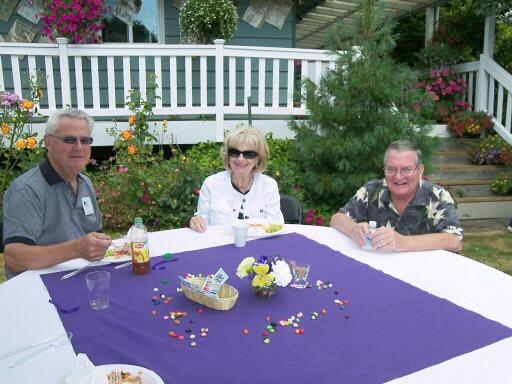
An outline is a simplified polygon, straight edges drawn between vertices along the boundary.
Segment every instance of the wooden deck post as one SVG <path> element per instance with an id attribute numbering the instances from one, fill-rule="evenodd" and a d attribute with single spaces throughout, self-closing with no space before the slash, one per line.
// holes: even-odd
<path id="1" fill-rule="evenodd" d="M 59 37 L 55 40 L 57 40 L 59 51 L 59 56 L 60 76 L 61 82 L 62 104 L 62 108 L 71 107 L 71 100 L 70 77 L 69 68 L 68 49 L 67 45 L 68 39 L 63 37 Z"/>
<path id="2" fill-rule="evenodd" d="M 223 38 L 214 40 L 215 48 L 215 100 L 216 120 L 215 137 L 217 142 L 222 142 L 224 137 L 224 67 L 224 42 Z"/>

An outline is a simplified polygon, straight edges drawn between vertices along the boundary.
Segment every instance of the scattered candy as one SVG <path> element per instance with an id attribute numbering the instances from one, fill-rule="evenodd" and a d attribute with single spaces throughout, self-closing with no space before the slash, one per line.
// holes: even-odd
<path id="1" fill-rule="evenodd" d="M 154 317 L 157 313 L 157 311 L 156 310 L 152 310 L 151 313 Z"/>
<path id="2" fill-rule="evenodd" d="M 156 287 L 154 288 L 153 289 L 154 292 L 158 292 L 160 290 Z"/>
<path id="3" fill-rule="evenodd" d="M 327 311 L 324 307 L 321 311 L 322 315 L 326 315 L 327 313 Z"/>
<path id="4" fill-rule="evenodd" d="M 192 334 L 188 337 L 191 339 L 195 339 L 197 337 L 193 334 Z"/>
<path id="5" fill-rule="evenodd" d="M 203 313 L 204 309 L 202 308 L 197 308 L 196 312 L 199 314 Z"/>
<path id="6" fill-rule="evenodd" d="M 268 323 L 269 322 L 271 321 L 271 317 L 270 316 L 266 316 L 265 319 Z"/>
<path id="7" fill-rule="evenodd" d="M 179 341 L 184 340 L 184 336 L 183 335 L 179 335 L 178 338 L 178 340 L 181 340 Z"/>
<path id="8" fill-rule="evenodd" d="M 197 343 L 194 341 L 193 340 L 190 344 L 191 347 L 196 347 Z"/>
<path id="9" fill-rule="evenodd" d="M 249 334 L 249 330 L 248 329 L 244 329 L 243 332 L 244 335 L 248 335 Z"/>
<path id="10" fill-rule="evenodd" d="M 266 338 L 262 341 L 266 344 L 270 343 L 270 339 L 268 338 Z"/>
<path id="11" fill-rule="evenodd" d="M 174 324 L 178 325 L 179 324 L 182 322 L 178 319 L 175 319 L 174 322 Z"/>
<path id="12" fill-rule="evenodd" d="M 171 337 L 175 337 L 176 335 L 177 334 L 173 331 L 169 331 L 168 335 Z"/>

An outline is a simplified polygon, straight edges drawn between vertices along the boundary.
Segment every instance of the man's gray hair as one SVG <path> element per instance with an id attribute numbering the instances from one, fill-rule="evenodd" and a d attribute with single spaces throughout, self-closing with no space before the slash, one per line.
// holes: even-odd
<path id="1" fill-rule="evenodd" d="M 417 156 L 417 160 L 416 165 L 419 166 L 422 162 L 422 153 L 418 146 L 412 142 L 408 140 L 397 140 L 388 145 L 384 157 L 384 164 L 386 164 L 387 158 L 388 153 L 393 150 L 399 152 L 411 151 L 415 152 Z"/>
<path id="2" fill-rule="evenodd" d="M 65 109 L 59 110 L 53 113 L 47 120 L 45 134 L 54 134 L 58 127 L 60 120 L 64 118 L 77 119 L 86 120 L 90 133 L 92 133 L 94 121 L 88 114 L 81 110 L 74 108 L 67 108 Z"/>

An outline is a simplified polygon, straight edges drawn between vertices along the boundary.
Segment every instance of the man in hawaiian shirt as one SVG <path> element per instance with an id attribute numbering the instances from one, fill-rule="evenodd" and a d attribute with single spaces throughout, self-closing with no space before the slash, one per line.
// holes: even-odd
<path id="1" fill-rule="evenodd" d="M 451 196 L 446 190 L 428 181 L 422 180 L 424 169 L 420 150 L 408 140 L 400 140 L 389 144 L 384 157 L 384 179 L 371 181 L 357 191 L 354 197 L 337 213 L 331 219 L 330 225 L 350 237 L 363 248 L 369 231 L 369 221 L 376 221 L 377 229 L 371 236 L 372 248 L 377 250 L 414 251 L 442 249 L 459 253 L 462 249 L 463 231 L 460 227 Z"/>

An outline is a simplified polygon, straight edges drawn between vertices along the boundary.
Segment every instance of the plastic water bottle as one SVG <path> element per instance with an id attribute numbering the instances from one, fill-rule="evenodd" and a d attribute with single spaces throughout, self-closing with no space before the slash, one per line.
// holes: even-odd
<path id="1" fill-rule="evenodd" d="M 369 231 L 367 235 L 366 236 L 366 240 L 365 249 L 367 250 L 371 250 L 373 249 L 372 244 L 372 235 L 375 231 L 377 226 L 376 221 L 369 221 Z"/>
<path id="2" fill-rule="evenodd" d="M 134 218 L 134 223 L 130 230 L 130 240 L 132 252 L 132 271 L 136 274 L 145 274 L 150 272 L 150 260 L 148 244 L 148 235 L 147 230 L 143 223 L 142 219 L 139 217 Z"/>

